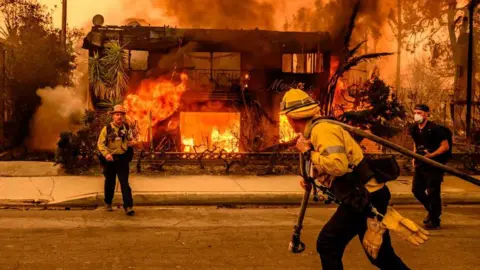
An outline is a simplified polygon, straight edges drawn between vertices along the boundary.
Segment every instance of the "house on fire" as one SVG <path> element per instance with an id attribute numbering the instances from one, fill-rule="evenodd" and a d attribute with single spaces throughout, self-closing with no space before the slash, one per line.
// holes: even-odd
<path id="1" fill-rule="evenodd" d="M 283 32 L 259 30 L 199 29 L 186 29 L 167 27 L 153 27 L 134 24 L 127 26 L 94 26 L 84 40 L 83 48 L 89 50 L 90 57 L 96 52 L 101 52 L 109 40 L 115 39 L 119 41 L 128 53 L 129 93 L 134 93 L 143 80 L 164 76 L 171 78 L 173 74 L 184 73 L 188 75 L 187 87 L 181 98 L 178 110 L 172 117 L 177 119 L 178 127 L 174 133 L 176 142 L 183 145 L 183 151 L 189 151 L 185 146 L 204 143 L 203 139 L 208 135 L 212 141 L 214 136 L 221 137 L 227 129 L 234 127 L 238 134 L 237 139 L 248 133 L 252 136 L 261 134 L 263 146 L 273 145 L 282 139 L 281 128 L 282 122 L 279 118 L 280 103 L 284 92 L 292 87 L 302 88 L 309 91 L 314 97 L 320 97 L 324 93 L 330 73 L 330 60 L 332 52 L 332 43 L 328 33 L 314 32 Z M 245 103 L 254 104 L 260 108 L 261 113 L 267 120 L 265 124 L 246 111 Z M 250 146 L 240 144 L 239 148 L 234 146 L 230 151 L 249 151 Z M 258 129 L 262 125 L 267 132 L 249 131 Z M 158 137 L 158 132 L 154 132 L 153 138 Z"/>

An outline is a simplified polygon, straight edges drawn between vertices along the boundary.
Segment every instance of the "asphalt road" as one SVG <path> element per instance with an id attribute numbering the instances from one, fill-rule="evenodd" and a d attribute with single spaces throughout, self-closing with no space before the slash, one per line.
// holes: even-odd
<path id="1" fill-rule="evenodd" d="M 101 210 L 0 210 L 0 269 L 320 269 L 320 261 L 315 250 L 315 240 L 322 226 L 334 212 L 334 208 L 308 208 L 302 238 L 307 245 L 307 250 L 301 254 L 290 254 L 287 249 L 298 208 L 257 208 L 231 209 L 210 207 L 184 208 L 137 208 L 137 217 L 128 217 L 119 209 L 112 213 Z M 413 269 L 480 269 L 480 206 L 451 206 L 444 208 L 443 230 L 432 231 L 431 239 L 422 247 L 414 247 L 393 235 L 393 244 L 400 257 Z M 346 248 L 344 259 L 345 269 L 375 269 L 369 263 L 357 238 Z M 401 213 L 420 224 L 425 214 L 420 207 L 397 207 Z"/>

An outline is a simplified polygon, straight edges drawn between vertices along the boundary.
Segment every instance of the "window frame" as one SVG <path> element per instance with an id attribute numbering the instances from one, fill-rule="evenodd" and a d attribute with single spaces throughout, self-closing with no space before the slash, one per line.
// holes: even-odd
<path id="1" fill-rule="evenodd" d="M 319 74 L 324 72 L 324 64 L 323 62 L 324 58 L 324 54 L 319 52 L 314 53 L 282 53 L 282 65 L 281 63 L 282 69 L 282 73 L 297 74 Z M 294 66 L 294 59 L 296 55 L 297 59 L 299 56 L 303 56 L 303 72 L 298 72 Z M 288 69 L 284 69 L 285 65 L 285 59 L 289 57 L 291 62 Z M 311 59 L 309 67 L 308 60 L 309 56 L 312 56 L 312 61 Z M 312 72 L 308 72 L 309 69 Z"/>

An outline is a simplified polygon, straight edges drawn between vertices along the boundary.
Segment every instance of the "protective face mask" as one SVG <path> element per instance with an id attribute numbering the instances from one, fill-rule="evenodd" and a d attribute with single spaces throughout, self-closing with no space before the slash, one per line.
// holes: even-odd
<path id="1" fill-rule="evenodd" d="M 422 124 L 424 120 L 424 119 L 421 115 L 417 114 L 415 114 L 414 117 L 415 122 L 419 124 Z"/>

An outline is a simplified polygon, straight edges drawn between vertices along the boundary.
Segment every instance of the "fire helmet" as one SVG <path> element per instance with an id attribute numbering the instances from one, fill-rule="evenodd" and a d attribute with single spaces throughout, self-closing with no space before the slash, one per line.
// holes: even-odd
<path id="1" fill-rule="evenodd" d="M 297 119 L 310 118 L 316 116 L 320 113 L 320 108 L 317 102 L 310 97 L 307 93 L 299 89 L 293 89 L 293 88 L 288 91 L 285 94 L 280 105 L 280 114 L 285 115 L 290 118 Z"/>

